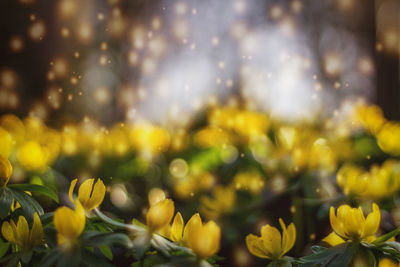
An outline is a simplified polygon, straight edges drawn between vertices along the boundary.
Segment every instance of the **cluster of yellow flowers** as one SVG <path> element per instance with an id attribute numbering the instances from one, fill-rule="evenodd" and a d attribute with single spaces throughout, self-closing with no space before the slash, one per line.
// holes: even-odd
<path id="1" fill-rule="evenodd" d="M 337 174 L 337 182 L 339 186 L 346 195 L 350 195 L 365 199 L 378 199 L 387 198 L 394 195 L 400 188 L 400 162 L 390 159 L 384 162 L 381 166 L 375 165 L 372 166 L 369 171 L 366 171 L 362 168 L 352 164 L 346 164 L 340 168 Z"/>
<path id="2" fill-rule="evenodd" d="M 379 147 L 385 152 L 396 156 L 400 155 L 400 123 L 393 121 L 389 121 L 384 117 L 383 112 L 380 107 L 376 106 L 371 106 L 359 105 L 356 111 L 356 120 L 364 126 L 372 135 L 376 137 Z"/>
<path id="3" fill-rule="evenodd" d="M 98 126 L 97 124 L 89 120 L 78 125 L 70 124 L 65 125 L 61 131 L 54 130 L 44 125 L 42 121 L 34 117 L 29 117 L 22 120 L 13 115 L 8 115 L 0 116 L 0 154 L 13 160 L 26 170 L 35 171 L 43 171 L 56 160 L 60 153 L 68 156 L 75 155 L 79 153 L 86 153 L 94 160 L 88 161 L 94 165 L 98 164 L 97 158 L 104 154 L 119 156 L 123 156 L 130 150 L 134 149 L 144 156 L 148 157 L 163 151 L 170 145 L 171 139 L 169 132 L 165 129 L 148 124 L 129 125 L 117 124 L 109 130 Z"/>

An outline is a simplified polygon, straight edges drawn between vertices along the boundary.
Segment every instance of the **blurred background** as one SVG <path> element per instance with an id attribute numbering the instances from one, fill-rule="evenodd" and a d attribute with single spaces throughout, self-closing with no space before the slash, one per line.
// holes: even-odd
<path id="1" fill-rule="evenodd" d="M 386 121 L 400 119 L 400 2 L 396 0 L 264 0 L 84 0 L 1 0 L 0 5 L 0 152 L 14 163 L 12 182 L 44 183 L 58 189 L 66 203 L 69 181 L 77 177 L 82 181 L 89 177 L 101 177 L 107 185 L 108 194 L 102 208 L 111 215 L 127 220 L 144 217 L 148 192 L 155 187 L 163 188 L 173 200 L 186 221 L 198 210 L 204 218 L 216 220 L 223 230 L 221 266 L 265 266 L 265 262 L 258 261 L 247 252 L 243 239 L 249 233 L 259 233 L 260 226 L 267 223 L 276 225 L 279 217 L 296 223 L 298 238 L 292 255 L 303 255 L 311 245 L 329 233 L 328 206 L 343 202 L 360 203 L 350 196 L 358 191 L 341 180 L 336 185 L 336 173 L 345 162 L 355 163 L 368 170 L 374 163 L 380 164 L 392 157 L 398 159 L 400 151 L 398 124 Z M 399 199 L 382 204 L 388 209 L 384 231 L 400 224 Z M 400 183 L 380 191 L 379 195 L 367 195 L 368 199 L 382 199 L 399 191 Z M 355 128 L 350 114 L 359 106 L 364 131 Z M 382 173 L 398 172 L 400 165 L 390 161 L 382 167 Z M 129 260 L 120 255 L 114 263 L 126 264 Z M 54 203 L 47 203 L 47 209 L 52 211 Z M 379 172 L 375 166 L 370 176 Z M 365 103 L 378 105 L 366 108 Z"/>

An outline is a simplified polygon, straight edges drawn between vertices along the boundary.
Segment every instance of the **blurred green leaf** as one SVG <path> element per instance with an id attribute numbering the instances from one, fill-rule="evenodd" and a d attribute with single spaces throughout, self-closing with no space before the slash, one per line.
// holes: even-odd
<path id="1" fill-rule="evenodd" d="M 3 218 L 7 216 L 11 208 L 12 202 L 14 198 L 10 190 L 6 187 L 1 187 L 0 190 L 0 218 Z"/>
<path id="2" fill-rule="evenodd" d="M 23 191 L 27 191 L 44 195 L 50 198 L 56 202 L 57 202 L 58 204 L 59 200 L 57 193 L 53 191 L 53 190 L 46 186 L 35 184 L 14 184 L 12 185 L 8 185 L 8 187 L 16 190 Z"/>

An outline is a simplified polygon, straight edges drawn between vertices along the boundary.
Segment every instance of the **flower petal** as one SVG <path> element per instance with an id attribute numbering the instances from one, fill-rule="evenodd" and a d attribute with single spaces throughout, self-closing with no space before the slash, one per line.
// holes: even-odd
<path id="1" fill-rule="evenodd" d="M 273 258 L 279 258 L 283 250 L 282 247 L 282 240 L 281 235 L 277 228 L 271 226 L 267 224 L 261 228 L 261 238 L 263 242 L 265 249 L 270 252 Z"/>
<path id="2" fill-rule="evenodd" d="M 17 224 L 17 229 L 16 227 L 17 233 L 17 241 L 21 242 L 22 246 L 26 246 L 29 245 L 29 226 L 25 218 L 26 217 L 20 216 L 19 217 Z"/>
<path id="3" fill-rule="evenodd" d="M 161 201 L 150 207 L 146 215 L 146 221 L 150 231 L 154 231 L 158 230 L 168 224 L 169 224 L 173 216 L 175 208 L 174 206 L 174 202 L 170 199 L 165 199 Z"/>
<path id="4" fill-rule="evenodd" d="M 346 231 L 344 227 L 344 222 L 342 221 L 344 217 L 345 216 L 346 216 L 348 209 L 341 209 L 344 205 L 338 208 L 338 217 L 336 216 L 334 207 L 331 207 L 330 210 L 330 223 L 332 228 L 336 233 L 337 234 L 343 238 L 348 238 Z M 340 214 L 339 212 L 340 210 Z"/>
<path id="5" fill-rule="evenodd" d="M 30 235 L 30 243 L 33 245 L 37 245 L 42 243 L 44 237 L 42 225 L 41 221 L 38 214 L 36 212 L 34 215 L 34 220 Z"/>
<path id="6" fill-rule="evenodd" d="M 246 238 L 246 244 L 248 249 L 250 253 L 260 258 L 271 259 L 270 255 L 268 255 L 263 247 L 263 243 L 258 241 L 261 241 L 261 238 L 256 236 L 252 234 L 248 234 Z"/>
<path id="7" fill-rule="evenodd" d="M 182 217 L 180 213 L 179 212 L 176 214 L 171 227 L 171 240 L 175 242 L 179 242 L 182 241 L 183 237 L 184 222 Z"/>
<path id="8" fill-rule="evenodd" d="M 80 186 L 78 192 L 78 198 L 81 204 L 86 208 L 88 202 L 93 188 L 94 179 L 86 179 Z"/>
<path id="9" fill-rule="evenodd" d="M 332 232 L 321 241 L 323 241 L 327 243 L 332 246 L 335 246 L 344 243 L 345 241 L 333 231 L 334 232 Z"/>
<path id="10" fill-rule="evenodd" d="M 98 179 L 93 188 L 93 191 L 87 204 L 85 208 L 88 212 L 89 211 L 99 206 L 102 202 L 104 198 L 106 192 L 106 188 L 102 180 L 100 179 Z"/>
<path id="11" fill-rule="evenodd" d="M 381 217 L 380 210 L 377 204 L 373 203 L 372 205 L 373 211 L 369 214 L 368 215 L 365 221 L 365 223 L 363 237 L 366 237 L 374 235 L 377 231 L 379 229 Z"/>
<path id="12" fill-rule="evenodd" d="M 183 238 L 183 239 L 186 243 L 188 236 L 189 232 L 194 230 L 196 228 L 202 225 L 202 221 L 200 216 L 199 213 L 196 213 L 190 218 L 186 225 L 184 229 Z"/>
<path id="13" fill-rule="evenodd" d="M 75 179 L 71 181 L 71 184 L 69 190 L 69 197 L 71 202 L 74 203 L 75 203 L 75 200 L 73 198 L 73 192 L 75 187 L 78 180 L 79 179 Z"/>
<path id="14" fill-rule="evenodd" d="M 4 238 L 8 241 L 12 243 L 16 244 L 16 240 L 15 238 L 13 229 L 9 222 L 5 221 L 4 221 L 1 228 L 1 232 Z"/>

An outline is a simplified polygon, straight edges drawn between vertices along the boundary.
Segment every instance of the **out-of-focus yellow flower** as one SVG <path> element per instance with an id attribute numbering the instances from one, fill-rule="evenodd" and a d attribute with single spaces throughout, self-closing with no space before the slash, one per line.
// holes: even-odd
<path id="1" fill-rule="evenodd" d="M 400 123 L 394 122 L 388 122 L 384 124 L 384 125 L 377 135 L 377 141 L 380 148 L 385 152 L 394 155 L 400 155 Z"/>
<path id="2" fill-rule="evenodd" d="M 12 172 L 13 171 L 12 166 L 8 159 L 1 155 L 0 156 L 0 186 L 6 186 L 11 176 Z"/>
<path id="3" fill-rule="evenodd" d="M 243 172 L 236 175 L 235 176 L 233 182 L 234 185 L 237 190 L 247 190 L 253 194 L 258 194 L 264 188 L 265 184 L 265 182 L 261 175 L 257 172 Z"/>
<path id="4" fill-rule="evenodd" d="M 338 184 L 346 195 L 353 195 L 361 198 L 370 199 L 380 199 L 389 197 L 395 194 L 400 188 L 400 181 L 396 177 L 400 177 L 400 162 L 392 160 L 387 160 L 381 166 L 375 165 L 372 166 L 369 172 L 362 169 L 356 166 L 348 164 L 344 165 L 338 172 L 337 179 Z"/>
<path id="5" fill-rule="evenodd" d="M 386 120 L 383 115 L 383 112 L 380 107 L 379 107 L 375 105 L 369 106 L 363 105 L 359 105 L 355 110 L 356 121 L 361 123 L 367 130 L 373 134 L 374 134 L 378 133 L 384 124 L 385 124 Z"/>
<path id="6" fill-rule="evenodd" d="M 163 199 L 150 206 L 150 207 L 146 215 L 146 223 L 149 228 L 149 232 L 152 233 L 159 230 L 169 224 L 173 217 L 175 208 L 174 206 L 174 202 L 170 199 Z"/>
<path id="7" fill-rule="evenodd" d="M 170 141 L 170 136 L 167 130 L 148 124 L 143 124 L 141 125 L 136 125 L 132 130 L 130 134 L 130 138 L 131 142 L 135 149 L 136 149 L 142 153 L 151 155 L 156 154 L 163 151 L 169 147 Z"/>
<path id="8" fill-rule="evenodd" d="M 350 240 L 355 242 L 359 242 L 363 240 L 367 242 L 371 242 L 376 239 L 375 234 L 379 228 L 380 222 L 381 217 L 379 207 L 373 202 L 372 207 L 373 211 L 365 218 L 361 207 L 357 208 L 352 208 L 348 205 L 342 205 L 337 209 L 337 213 L 336 215 L 334 207 L 330 207 L 330 221 L 333 232 L 324 239 L 322 240 L 333 246 L 337 245 L 346 241 L 346 240 Z"/>
<path id="9" fill-rule="evenodd" d="M 309 157 L 309 168 L 314 169 L 314 168 L 318 168 L 324 170 L 328 172 L 333 172 L 336 168 L 336 156 L 333 150 L 328 144 L 326 139 L 322 138 L 318 138 L 312 145 Z"/>
<path id="10" fill-rule="evenodd" d="M 113 153 L 119 156 L 124 156 L 128 151 L 130 149 L 129 136 L 128 128 L 126 126 L 122 125 L 115 125 L 111 130 L 109 136 L 112 144 L 111 148 L 112 146 Z"/>
<path id="11" fill-rule="evenodd" d="M 19 246 L 24 250 L 28 250 L 32 248 L 37 245 L 44 243 L 44 237 L 42 225 L 38 214 L 35 212 L 32 228 L 30 229 L 27 221 L 24 216 L 19 216 L 17 223 L 15 224 L 11 218 L 10 222 L 5 221 L 2 225 L 1 230 L 3 237 L 8 241 Z"/>
<path id="12" fill-rule="evenodd" d="M 263 114 L 255 112 L 245 110 L 241 110 L 234 108 L 227 107 L 223 108 L 217 108 L 211 111 L 208 118 L 210 125 L 223 128 L 228 130 L 232 130 L 241 136 L 247 139 L 247 141 L 251 139 L 264 134 L 268 129 L 269 125 L 269 121 L 267 117 Z"/>
<path id="13" fill-rule="evenodd" d="M 12 137 L 9 132 L 4 129 L 1 126 L 0 128 L 0 155 L 7 157 L 9 156 L 14 146 L 14 142 Z"/>
<path id="14" fill-rule="evenodd" d="M 6 114 L 0 118 L 0 127 L 4 128 L 7 132 L 11 134 L 13 140 L 15 140 L 17 144 L 21 143 L 24 139 L 25 135 L 25 127 L 21 120 L 17 117 L 14 115 L 10 114 Z"/>
<path id="15" fill-rule="evenodd" d="M 267 224 L 261 228 L 261 235 L 260 237 L 250 234 L 246 237 L 246 244 L 250 253 L 258 257 L 272 260 L 276 260 L 282 258 L 293 246 L 295 242 L 296 238 L 296 230 L 294 225 L 292 222 L 286 229 L 286 227 L 282 219 L 279 219 L 280 224 L 282 229 L 282 236 L 278 229 Z"/>
<path id="16" fill-rule="evenodd" d="M 228 213 L 232 210 L 236 200 L 236 193 L 233 187 L 229 187 L 217 186 L 213 193 L 213 197 L 203 196 L 200 201 L 201 201 L 201 205 L 200 209 L 201 213 L 205 215 L 208 218 L 213 219 L 218 218 L 221 214 Z"/>
<path id="17" fill-rule="evenodd" d="M 277 137 L 278 141 L 281 146 L 288 150 L 292 150 L 298 143 L 300 140 L 299 135 L 299 131 L 297 128 L 288 126 L 283 126 L 279 128 L 277 135 Z"/>
<path id="18" fill-rule="evenodd" d="M 101 179 L 98 179 L 96 183 L 94 184 L 95 179 L 91 178 L 93 179 L 88 179 L 83 182 L 80 186 L 78 192 L 78 198 L 76 199 L 73 198 L 73 192 L 75 187 L 78 180 L 74 179 L 71 183 L 69 191 L 69 197 L 71 201 L 75 204 L 78 202 L 80 202 L 86 212 L 89 212 L 101 204 L 105 196 L 106 188 L 104 184 Z"/>
<path id="19" fill-rule="evenodd" d="M 57 231 L 57 236 L 58 244 L 63 246 L 66 250 L 72 248 L 83 231 L 86 223 L 85 212 L 82 206 L 79 201 L 75 201 L 75 211 L 68 207 L 61 207 L 56 210 L 54 214 L 54 219 L 53 217 L 55 227 Z"/>
<path id="20" fill-rule="evenodd" d="M 42 147 L 41 147 L 39 143 L 35 141 L 27 141 L 20 146 L 18 150 L 18 159 L 23 168 L 27 170 L 42 171 L 47 167 L 48 153 L 46 149 Z"/>
<path id="21" fill-rule="evenodd" d="M 400 266 L 400 263 L 397 263 L 392 260 L 393 259 L 385 258 L 381 258 L 379 262 L 378 267 L 396 267 Z"/>
<path id="22" fill-rule="evenodd" d="M 61 137 L 62 138 L 61 143 L 61 149 L 64 154 L 69 156 L 74 155 L 78 152 L 79 143 L 78 142 L 79 131 L 75 126 L 71 125 L 65 125 L 62 132 Z"/>
<path id="23" fill-rule="evenodd" d="M 210 221 L 204 224 L 203 224 L 199 215 L 195 214 L 189 221 L 186 226 L 184 232 L 184 237 L 187 236 L 187 246 L 196 254 L 198 258 L 203 259 L 213 255 L 218 252 L 220 245 L 221 232 L 220 228 L 214 221 Z"/>
<path id="24" fill-rule="evenodd" d="M 207 127 L 195 133 L 194 138 L 194 144 L 200 147 L 209 147 L 226 145 L 232 143 L 233 138 L 232 138 L 230 134 L 223 130 L 223 129 L 215 127 Z"/>
<path id="25" fill-rule="evenodd" d="M 340 169 L 337 174 L 336 179 L 339 186 L 343 190 L 344 194 L 348 195 L 365 196 L 369 188 L 369 181 L 365 175 L 363 175 L 364 171 L 360 168 L 354 165 L 348 164 L 344 164 Z"/>
<path id="26" fill-rule="evenodd" d="M 207 172 L 202 172 L 202 173 L 195 175 L 190 175 L 180 179 L 176 179 L 176 181 L 174 186 L 174 190 L 177 195 L 181 198 L 187 198 L 192 196 L 197 192 L 201 190 L 207 190 L 211 188 L 215 183 L 215 177 L 211 174 Z"/>

